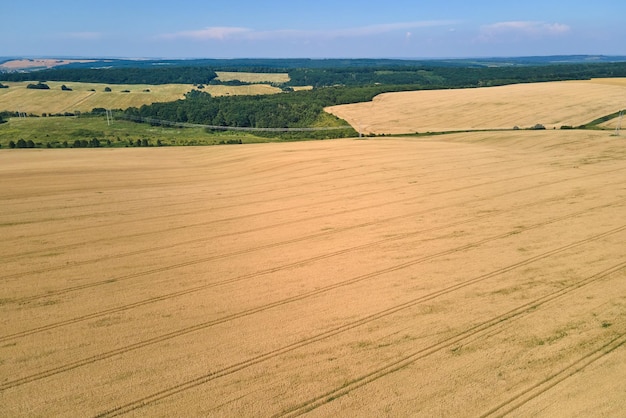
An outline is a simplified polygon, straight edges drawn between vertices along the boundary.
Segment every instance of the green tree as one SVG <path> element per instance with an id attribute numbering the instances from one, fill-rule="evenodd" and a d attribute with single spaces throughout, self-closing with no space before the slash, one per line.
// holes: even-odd
<path id="1" fill-rule="evenodd" d="M 48 85 L 41 82 L 36 83 L 38 84 L 28 84 L 26 88 L 29 89 L 36 89 L 49 90 L 50 88 Z"/>
<path id="2" fill-rule="evenodd" d="M 24 139 L 20 138 L 17 142 L 16 147 L 19 148 L 26 148 L 27 146 L 26 141 Z"/>
<path id="3" fill-rule="evenodd" d="M 9 147 L 12 149 L 14 149 L 16 146 L 16 144 L 12 139 L 9 143 Z"/>

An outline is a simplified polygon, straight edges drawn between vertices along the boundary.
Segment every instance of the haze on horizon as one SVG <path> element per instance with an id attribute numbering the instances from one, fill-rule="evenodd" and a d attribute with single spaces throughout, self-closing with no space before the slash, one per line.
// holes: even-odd
<path id="1" fill-rule="evenodd" d="M 598 0 L 594 2 L 550 1 L 501 2 L 453 0 L 440 2 L 399 0 L 383 2 L 364 0 L 301 2 L 279 0 L 215 2 L 184 0 L 174 2 L 159 0 L 134 2 L 114 0 L 99 2 L 57 1 L 8 2 L 1 7 L 2 15 L 0 56 L 41 57 L 129 57 L 174 58 L 444 58 L 590 54 L 625 55 L 626 27 L 623 23 L 626 12 L 626 2 L 619 0 Z"/>

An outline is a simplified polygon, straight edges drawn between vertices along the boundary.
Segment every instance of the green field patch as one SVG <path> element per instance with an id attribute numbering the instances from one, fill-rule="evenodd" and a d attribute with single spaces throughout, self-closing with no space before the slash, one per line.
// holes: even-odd
<path id="1" fill-rule="evenodd" d="M 153 126 L 149 124 L 116 119 L 109 125 L 105 116 L 82 116 L 80 117 L 42 117 L 10 118 L 8 122 L 0 125 L 0 151 L 9 151 L 11 141 L 15 144 L 20 138 L 26 141 L 32 140 L 37 148 L 74 148 L 76 141 L 85 141 L 80 146 L 91 147 L 94 138 L 98 140 L 100 147 L 174 146 L 205 145 L 228 145 L 233 144 L 269 142 L 279 140 L 290 140 L 315 139 L 314 132 L 309 139 L 294 135 L 281 138 L 276 135 L 256 135 L 249 132 L 235 131 L 214 131 L 200 127 L 192 127 L 188 128 Z"/>

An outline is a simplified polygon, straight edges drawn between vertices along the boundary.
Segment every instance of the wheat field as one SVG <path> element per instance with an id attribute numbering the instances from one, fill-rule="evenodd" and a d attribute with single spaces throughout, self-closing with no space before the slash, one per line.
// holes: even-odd
<path id="1" fill-rule="evenodd" d="M 312 416 L 619 416 L 626 408 L 626 265 L 624 212 L 626 208 L 626 148 L 623 140 L 602 132 L 553 130 L 454 134 L 428 139 L 397 138 L 300 142 L 194 148 L 0 150 L 1 203 L 0 386 L 3 416 L 296 416 L 308 413 Z"/>
<path id="2" fill-rule="evenodd" d="M 0 110 L 25 112 L 39 115 L 43 113 L 62 113 L 79 111 L 83 112 L 90 111 L 95 108 L 120 109 L 125 109 L 129 107 L 136 107 L 157 102 L 166 102 L 183 99 L 185 94 L 194 89 L 195 85 L 187 84 L 144 85 L 131 84 L 127 85 L 117 84 L 58 82 L 46 82 L 51 90 L 26 89 L 27 85 L 34 82 L 2 82 L 10 88 L 0 89 Z M 237 86 L 207 85 L 203 91 L 215 96 L 273 94 L 281 92 L 280 88 L 262 84 Z M 61 91 L 62 84 L 68 86 L 73 91 Z M 105 87 L 111 88 L 112 92 L 104 92 Z"/>
<path id="3" fill-rule="evenodd" d="M 217 80 L 223 81 L 223 82 L 236 80 L 251 83 L 261 83 L 265 82 L 276 83 L 286 83 L 291 79 L 287 73 L 265 73 L 243 72 L 231 72 L 217 71 L 216 74 L 218 75 Z"/>
<path id="4" fill-rule="evenodd" d="M 572 81 L 523 84 L 483 88 L 387 93 L 377 96 L 370 102 L 328 107 L 326 111 L 348 121 L 354 128 L 364 134 L 395 134 L 490 129 L 529 128 L 542 123 L 547 129 L 558 128 L 564 125 L 578 126 L 626 107 L 626 79 L 594 79 L 587 81 Z"/>

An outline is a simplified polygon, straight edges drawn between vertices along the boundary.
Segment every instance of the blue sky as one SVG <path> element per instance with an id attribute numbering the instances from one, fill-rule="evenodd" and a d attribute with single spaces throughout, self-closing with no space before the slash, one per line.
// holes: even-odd
<path id="1" fill-rule="evenodd" d="M 298 57 L 323 58 L 424 58 L 589 54 L 626 55 L 626 0 L 569 1 L 529 0 L 511 2 L 503 0 L 492 1 L 452 0 L 409 1 L 401 0 L 317 0 L 313 1 L 255 0 L 223 0 L 219 1 L 163 0 L 142 1 L 126 0 L 79 1 L 69 0 L 46 1 L 10 0 L 0 6 L 0 56 L 203 58 L 228 58 L 251 57 L 284 58 Z"/>

